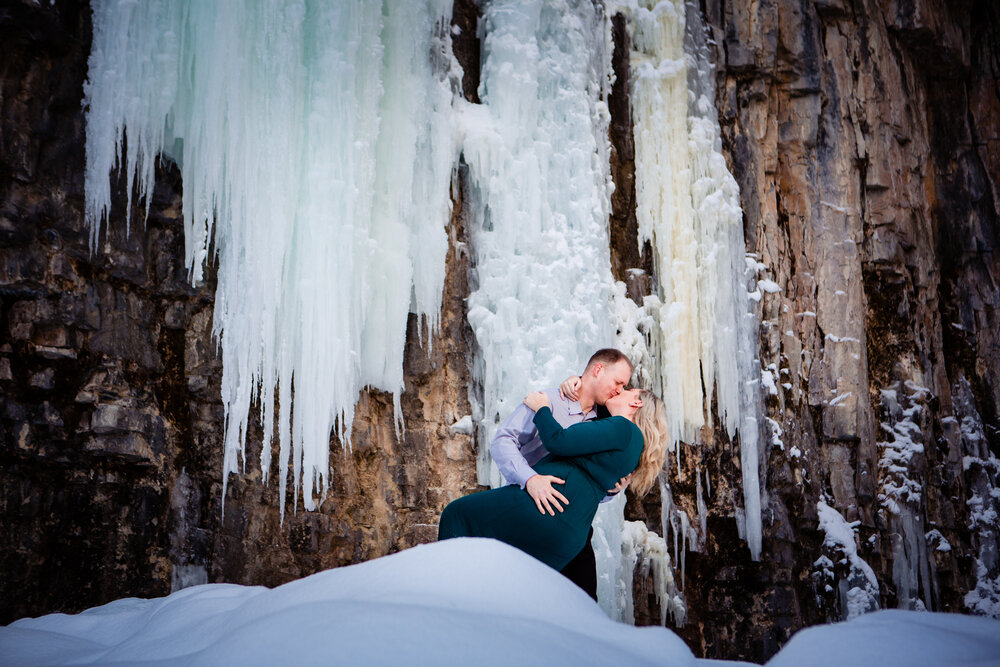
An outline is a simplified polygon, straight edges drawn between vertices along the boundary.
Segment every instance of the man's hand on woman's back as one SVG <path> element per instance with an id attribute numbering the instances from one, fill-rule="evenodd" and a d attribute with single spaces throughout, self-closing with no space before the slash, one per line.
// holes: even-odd
<path id="1" fill-rule="evenodd" d="M 569 504 L 568 499 L 551 485 L 554 483 L 563 485 L 566 481 L 553 475 L 536 474 L 527 480 L 525 489 L 534 501 L 540 513 L 554 516 L 556 511 L 562 512 L 563 508 L 560 501 L 565 505 Z"/>

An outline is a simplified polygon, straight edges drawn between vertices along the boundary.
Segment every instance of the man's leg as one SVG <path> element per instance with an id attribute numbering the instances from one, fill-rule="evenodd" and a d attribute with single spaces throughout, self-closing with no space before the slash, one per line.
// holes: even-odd
<path id="1" fill-rule="evenodd" d="M 561 573 L 582 589 L 597 602 L 597 588 L 596 557 L 591 542 L 594 530 L 591 528 L 584 547 L 576 557 L 562 569 Z"/>

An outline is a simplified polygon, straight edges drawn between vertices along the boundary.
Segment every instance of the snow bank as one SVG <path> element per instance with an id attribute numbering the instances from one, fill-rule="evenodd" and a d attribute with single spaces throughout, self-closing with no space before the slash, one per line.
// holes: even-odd
<path id="1" fill-rule="evenodd" d="M 846 622 L 808 628 L 794 635 L 789 643 L 765 667 L 842 667 L 846 665 L 879 665 L 883 667 L 939 667 L 946 664 L 950 667 L 1000 665 L 1000 624 L 996 620 L 953 614 L 920 612 L 901 610 L 885 610 L 867 614 Z"/>
<path id="2" fill-rule="evenodd" d="M 639 628 L 612 621 L 575 585 L 524 553 L 494 540 L 467 538 L 421 546 L 361 564 L 330 570 L 272 589 L 225 584 L 201 585 L 153 600 L 124 599 L 74 615 L 57 614 L 21 620 L 0 629 L 0 665 L 118 664 L 197 665 L 237 664 L 492 665 L 724 665 L 735 667 L 749 663 L 697 659 L 675 633 L 660 627 Z M 894 667 L 1000 665 L 1000 623 L 994 620 L 960 615 L 893 610 L 867 614 L 849 622 L 810 628 L 798 633 L 767 667 L 867 665 Z"/>
<path id="3" fill-rule="evenodd" d="M 665 628 L 638 628 L 611 621 L 588 596 L 562 576 L 518 550 L 493 540 L 465 538 L 422 546 L 356 565 L 326 571 L 273 589 L 225 584 L 204 584 L 154 600 L 124 599 L 74 615 L 54 614 L 35 619 L 22 619 L 0 630 L 0 663 L 23 665 L 94 664 L 302 664 L 325 663 L 378 665 L 641 664 L 695 665 L 693 654 L 677 636 Z"/>

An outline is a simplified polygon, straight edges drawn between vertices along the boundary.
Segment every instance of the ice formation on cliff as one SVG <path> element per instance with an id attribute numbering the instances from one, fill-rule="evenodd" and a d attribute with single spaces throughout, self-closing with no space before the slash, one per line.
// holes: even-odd
<path id="1" fill-rule="evenodd" d="M 977 411 L 972 387 L 966 376 L 962 375 L 952 384 L 952 394 L 963 457 L 963 472 L 969 480 L 968 496 L 966 503 L 970 510 L 969 527 L 973 536 L 973 545 L 977 552 L 975 559 L 976 585 L 964 597 L 965 606 L 974 613 L 1000 619 L 1000 542 L 997 528 L 1000 523 L 1000 460 L 990 450 L 982 417 Z"/>
<path id="2" fill-rule="evenodd" d="M 410 306 L 436 326 L 444 277 L 450 182 L 457 154 L 452 108 L 450 0 L 383 3 L 357 0 L 329 3 L 274 2 L 239 8 L 201 2 L 94 0 L 93 43 L 85 92 L 87 124 L 86 213 L 94 248 L 110 209 L 109 171 L 120 166 L 128 179 L 128 207 L 131 211 L 133 188 L 148 207 L 158 153 L 173 158 L 181 170 L 187 265 L 193 281 L 200 280 L 206 263 L 217 257 L 218 279 L 213 327 L 223 358 L 222 394 L 226 412 L 224 481 L 240 467 L 251 405 L 260 406 L 264 436 L 261 463 L 265 479 L 270 469 L 270 438 L 277 420 L 282 506 L 289 459 L 306 509 L 313 509 L 328 487 L 330 434 L 335 425 L 343 441 L 348 440 L 358 393 L 367 385 L 399 395 L 403 390 L 402 358 Z"/>
<path id="3" fill-rule="evenodd" d="M 616 343 L 609 309 L 612 282 L 607 227 L 610 191 L 608 157 L 606 90 L 609 67 L 607 51 L 603 47 L 603 19 L 589 2 L 498 0 L 484 5 L 480 105 L 465 109 L 463 155 L 469 174 L 473 270 L 468 316 L 478 347 L 474 372 L 483 392 L 477 409 L 480 443 L 480 484 L 500 484 L 500 475 L 489 456 L 488 445 L 498 424 L 532 388 L 554 386 L 570 374 L 580 373 L 593 350 Z"/>
<path id="4" fill-rule="evenodd" d="M 593 350 L 616 344 L 615 318 L 611 310 L 614 282 L 611 275 L 608 230 L 610 192 L 607 95 L 610 51 L 605 42 L 605 18 L 592 3 L 560 0 L 496 0 L 484 5 L 481 22 L 482 58 L 479 106 L 468 105 L 463 112 L 463 154 L 469 177 L 470 237 L 474 260 L 467 314 L 478 344 L 473 372 L 482 393 L 470 395 L 479 429 L 479 483 L 497 486 L 503 481 L 489 454 L 489 445 L 498 425 L 531 389 L 554 386 L 570 374 L 580 373 Z M 595 552 L 600 573 L 599 600 L 610 615 L 620 606 L 614 594 L 620 568 L 622 509 L 615 503 L 603 505 L 595 522 Z"/>
<path id="5" fill-rule="evenodd" d="M 640 232 L 655 247 L 658 296 L 637 307 L 611 277 L 607 230 L 610 202 L 609 144 L 610 29 L 602 4 L 567 0 L 496 0 L 483 4 L 480 105 L 456 97 L 458 71 L 450 46 L 450 0 L 321 3 L 280 1 L 232 12 L 211 2 L 94 0 L 94 43 L 85 90 L 87 121 L 86 213 L 95 249 L 111 210 L 110 172 L 120 167 L 126 176 L 129 218 L 135 194 L 148 205 L 158 154 L 173 158 L 181 171 L 187 264 L 194 282 L 214 260 L 218 271 L 214 326 L 223 362 L 222 396 L 226 412 L 224 481 L 243 464 L 250 409 L 259 409 L 264 437 L 260 464 L 267 479 L 273 433 L 277 431 L 282 510 L 289 463 L 296 492 L 310 510 L 328 489 L 330 431 L 348 444 L 357 395 L 366 387 L 382 388 L 397 397 L 404 390 L 402 360 L 409 311 L 418 313 L 432 332 L 439 316 L 450 210 L 449 185 L 463 155 L 473 269 L 468 318 L 475 334 L 473 414 L 480 447 L 480 483 L 501 483 L 486 447 L 498 423 L 531 387 L 551 386 L 581 368 L 594 348 L 618 344 L 640 363 L 639 380 L 663 393 L 675 441 L 694 441 L 714 390 L 728 434 L 740 436 L 745 507 L 735 509 L 754 558 L 760 553 L 760 496 L 756 419 L 760 378 L 737 187 L 723 160 L 708 53 L 697 8 L 678 0 L 615 6 L 627 15 L 634 45 L 632 85 Z M 622 567 L 621 508 L 607 502 L 596 521 L 602 571 L 615 573 L 602 587 L 602 601 L 612 614 Z M 664 521 L 682 546 L 696 531 L 686 516 Z M 702 395 L 701 374 L 711 389 Z"/>
<path id="6" fill-rule="evenodd" d="M 836 556 L 837 560 L 846 565 L 847 575 L 838 581 L 838 596 L 843 620 L 849 620 L 868 612 L 878 610 L 880 606 L 880 596 L 878 580 L 872 568 L 859 555 L 854 531 L 861 521 L 849 522 L 834 508 L 821 499 L 817 504 L 817 510 L 819 521 L 819 529 L 825 533 L 824 547 Z M 832 574 L 834 563 L 824 554 L 814 564 L 822 580 L 832 581 L 837 579 Z"/>
<path id="7" fill-rule="evenodd" d="M 759 471 L 760 364 L 757 358 L 757 316 L 746 289 L 754 274 L 747 261 L 737 183 L 729 172 L 721 151 L 721 137 L 715 106 L 714 76 L 697 4 L 676 0 L 636 0 L 618 5 L 627 18 L 631 41 L 631 102 L 634 119 L 637 213 L 640 236 L 653 244 L 661 304 L 658 309 L 659 328 L 653 338 L 653 356 L 657 361 L 657 389 L 666 402 L 673 441 L 696 442 L 711 406 L 714 391 L 720 414 L 730 438 L 739 433 L 746 537 L 753 560 L 759 559 L 761 547 L 761 489 Z"/>
<path id="8" fill-rule="evenodd" d="M 884 439 L 875 443 L 880 453 L 879 466 L 880 490 L 878 498 L 889 526 L 893 558 L 893 581 L 899 608 L 919 610 L 935 608 L 932 592 L 932 580 L 922 506 L 924 481 L 915 473 L 916 463 L 922 462 L 924 455 L 924 439 L 920 424 L 924 406 L 931 398 L 931 391 L 907 379 L 880 391 L 880 426 Z"/>

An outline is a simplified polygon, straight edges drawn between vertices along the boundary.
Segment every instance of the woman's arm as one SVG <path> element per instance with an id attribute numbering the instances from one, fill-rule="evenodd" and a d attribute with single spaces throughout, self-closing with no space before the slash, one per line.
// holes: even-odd
<path id="1" fill-rule="evenodd" d="M 534 422 L 544 445 L 549 452 L 561 456 L 573 456 L 590 454 L 598 452 L 624 449 L 630 440 L 627 426 L 628 422 L 620 419 L 606 419 L 575 424 L 565 429 L 556 421 L 548 407 L 542 407 L 535 413 Z"/>

